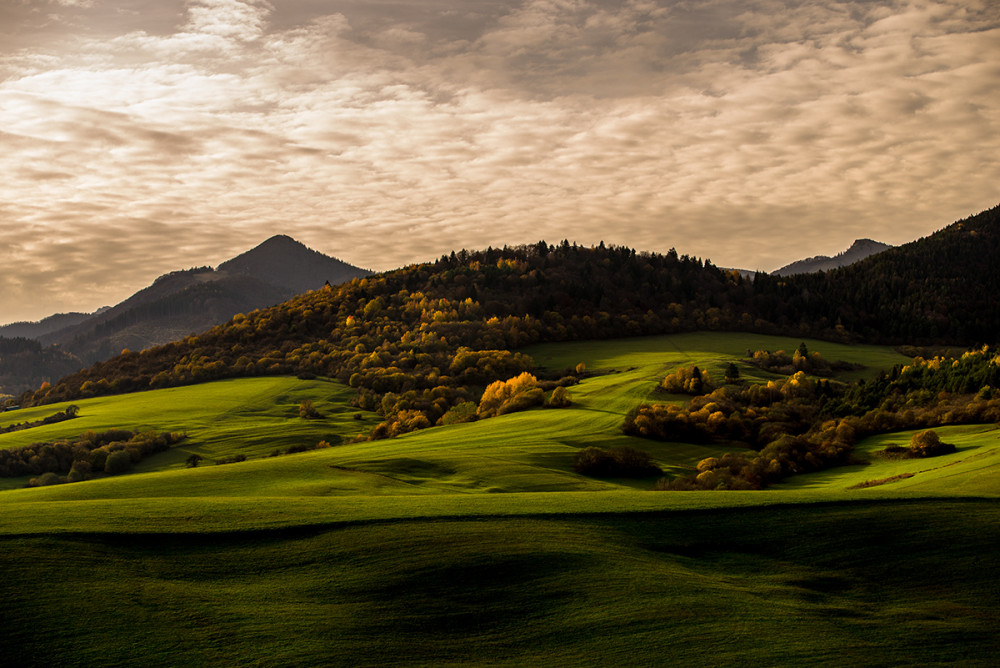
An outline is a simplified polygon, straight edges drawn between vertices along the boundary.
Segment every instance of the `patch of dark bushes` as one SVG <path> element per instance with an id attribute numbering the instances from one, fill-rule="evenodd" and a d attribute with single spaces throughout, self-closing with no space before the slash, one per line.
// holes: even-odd
<path id="1" fill-rule="evenodd" d="M 591 446 L 578 451 L 574 456 L 574 470 L 581 474 L 601 478 L 641 478 L 662 475 L 662 469 L 654 463 L 648 453 L 626 446 L 620 446 L 607 449 Z"/>
<path id="2" fill-rule="evenodd" d="M 36 476 L 29 481 L 29 486 L 34 486 L 86 480 L 102 472 L 111 475 L 126 472 L 144 458 L 165 450 L 185 438 L 184 434 L 166 432 L 158 433 L 151 431 L 138 433 L 120 429 L 111 429 L 100 433 L 89 431 L 82 434 L 77 439 L 33 444 L 16 448 L 0 450 L 0 477 Z"/>
<path id="3" fill-rule="evenodd" d="M 39 420 L 8 425 L 0 428 L 0 434 L 15 432 L 46 425 L 53 424 L 78 417 L 79 409 L 76 405 L 71 405 L 64 410 Z"/>

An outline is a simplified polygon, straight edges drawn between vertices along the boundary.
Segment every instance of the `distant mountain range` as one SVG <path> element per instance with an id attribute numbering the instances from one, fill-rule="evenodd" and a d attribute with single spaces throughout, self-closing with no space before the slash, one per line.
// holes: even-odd
<path id="1" fill-rule="evenodd" d="M 888 249 L 893 246 L 869 239 L 858 239 L 845 251 L 833 257 L 825 256 L 817 256 L 795 261 L 770 273 L 775 276 L 788 276 L 796 274 L 812 273 L 820 271 L 827 271 L 847 266 Z"/>
<path id="2" fill-rule="evenodd" d="M 36 339 L 59 330 L 79 324 L 84 321 L 109 309 L 110 307 L 105 306 L 92 313 L 80 313 L 76 312 L 55 314 L 38 321 L 22 321 L 0 326 L 0 337 L 7 338 L 19 338 Z"/>
<path id="3" fill-rule="evenodd" d="M 68 372 L 66 366 L 76 361 L 76 368 L 108 358 L 126 349 L 141 350 L 200 332 L 227 321 L 237 314 L 277 304 L 308 290 L 321 288 L 328 282 L 334 285 L 372 273 L 313 250 L 285 235 L 276 235 L 250 250 L 219 265 L 217 269 L 202 267 L 167 273 L 114 307 L 105 307 L 91 314 L 78 313 L 58 314 L 36 322 L 21 322 L 0 327 L 0 337 L 33 339 L 46 346 L 57 345 L 55 349 L 47 349 L 46 359 L 56 357 L 60 362 L 56 365 L 36 366 L 32 374 L 8 373 L 0 360 L 0 381 L 5 392 L 17 392 L 36 387 L 40 377 L 48 379 L 44 369 L 53 366 L 51 382 Z M 19 369 L 31 366 L 22 360 Z"/>

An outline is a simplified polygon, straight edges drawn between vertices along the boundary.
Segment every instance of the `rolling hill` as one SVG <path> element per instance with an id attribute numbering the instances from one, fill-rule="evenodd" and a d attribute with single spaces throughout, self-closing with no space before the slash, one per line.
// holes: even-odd
<path id="1" fill-rule="evenodd" d="M 79 418 L 27 431 L 0 435 L 0 448 L 112 426 L 188 430 L 188 440 L 137 465 L 135 473 L 52 487 L 2 490 L 0 603 L 7 660 L 26 666 L 59 664 L 386 665 L 445 664 L 648 665 L 666 661 L 713 665 L 840 663 L 846 656 L 862 664 L 991 664 L 998 654 L 995 633 L 1000 592 L 994 583 L 1000 443 L 993 425 L 942 430 L 959 451 L 931 461 L 869 461 L 796 478 L 765 492 L 648 492 L 649 481 L 589 478 L 572 471 L 572 453 L 597 442 L 643 444 L 666 470 L 684 470 L 721 451 L 715 444 L 654 443 L 621 435 L 618 424 L 632 403 L 651 396 L 664 372 L 691 363 L 718 373 L 734 360 L 755 383 L 772 376 L 741 361 L 746 348 L 792 349 L 799 339 L 728 333 L 693 334 L 544 344 L 525 350 L 545 369 L 583 363 L 591 374 L 572 387 L 573 406 L 563 410 L 539 409 L 372 442 L 356 442 L 270 458 L 268 450 L 371 427 L 378 418 L 347 405 L 351 389 L 335 381 L 286 377 L 244 378 L 79 401 Z M 870 379 L 904 358 L 889 348 L 806 341 L 826 357 L 864 363 L 848 377 Z M 3 416 L 0 425 L 64 408 L 50 404 Z M 299 418 L 296 407 L 310 397 L 325 416 L 317 421 Z M 854 489 L 858 482 L 903 474 L 914 476 L 878 486 Z M 242 451 L 249 461 L 224 465 L 210 462 Z M 198 468 L 184 467 L 191 452 L 206 456 Z M 885 444 L 881 437 L 859 447 L 870 454 Z"/>

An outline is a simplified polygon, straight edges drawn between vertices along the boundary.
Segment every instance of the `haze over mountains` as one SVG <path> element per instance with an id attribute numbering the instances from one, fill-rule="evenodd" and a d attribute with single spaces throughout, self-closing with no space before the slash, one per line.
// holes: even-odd
<path id="1" fill-rule="evenodd" d="M 200 267 L 165 274 L 118 305 L 101 309 L 92 314 L 74 313 L 54 315 L 35 323 L 13 323 L 0 328 L 0 337 L 33 339 L 44 346 L 57 345 L 33 366 L 25 360 L 17 366 L 20 371 L 32 368 L 32 374 L 12 373 L 0 364 L 0 387 L 9 393 L 36 387 L 40 380 L 54 381 L 68 372 L 119 353 L 122 349 L 141 350 L 199 332 L 226 321 L 236 314 L 280 303 L 306 290 L 321 288 L 326 282 L 336 284 L 372 273 L 313 250 L 285 235 L 276 235 L 250 250 L 221 264 L 218 268 Z M 33 346 L 20 346 L 17 352 L 23 356 L 35 356 L 40 352 Z"/>

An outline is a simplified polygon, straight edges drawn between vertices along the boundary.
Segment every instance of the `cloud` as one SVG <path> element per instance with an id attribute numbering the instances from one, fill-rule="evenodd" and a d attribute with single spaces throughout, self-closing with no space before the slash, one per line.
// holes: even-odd
<path id="1" fill-rule="evenodd" d="M 68 7 L 72 17 L 42 27 L 29 10 L 10 15 L 32 35 L 0 51 L 0 202 L 0 222 L 13 231 L 0 259 L 20 272 L 0 279 L 0 320 L 42 316 L 54 310 L 87 310 L 119 300 L 167 270 L 220 262 L 279 232 L 361 266 L 384 270 L 456 249 L 560 239 L 618 243 L 649 250 L 676 249 L 726 265 L 770 269 L 806 255 L 835 254 L 861 236 L 900 244 L 995 203 L 1000 67 L 991 56 L 1000 44 L 1000 11 L 987 2 L 698 2 L 539 0 L 462 3 L 449 0 L 337 3 L 336 13 L 308 0 L 274 3 L 222 0 L 163 3 L 135 0 L 113 15 L 102 5 Z"/>

